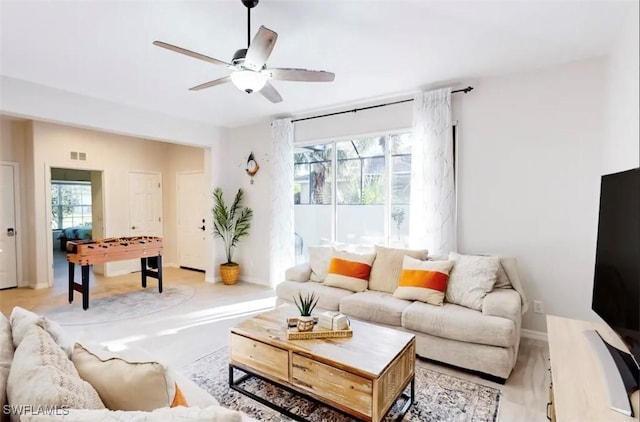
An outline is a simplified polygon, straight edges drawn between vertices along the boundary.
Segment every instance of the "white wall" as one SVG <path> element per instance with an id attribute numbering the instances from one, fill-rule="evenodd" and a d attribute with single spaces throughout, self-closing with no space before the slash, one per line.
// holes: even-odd
<path id="1" fill-rule="evenodd" d="M 209 147 L 213 141 L 220 138 L 220 128 L 195 121 L 178 118 L 155 112 L 114 103 L 10 77 L 0 76 L 0 112 L 5 114 L 23 118 L 65 124 L 85 128 L 106 131 L 123 135 L 155 140 Z"/>
<path id="2" fill-rule="evenodd" d="M 518 257 L 522 276 L 530 298 L 544 300 L 547 313 L 580 318 L 591 318 L 590 305 L 594 260 L 602 144 L 604 135 L 605 59 L 592 59 L 526 73 L 481 79 L 470 83 L 477 88 L 469 94 L 454 94 L 454 117 L 459 123 L 459 244 L 461 253 L 500 252 Z M 340 137 L 410 127 L 412 119 L 412 103 L 398 105 L 334 117 L 296 123 L 296 141 Z M 268 216 L 269 198 L 268 177 L 262 171 L 269 164 L 260 162 L 268 148 L 270 133 L 268 124 L 229 130 L 223 152 L 229 153 L 230 163 L 222 163 L 230 174 L 241 174 L 247 154 L 253 149 L 262 167 L 253 189 L 241 175 L 229 184 L 247 186 L 248 198 L 253 207 Z M 242 258 L 255 262 L 248 270 L 249 276 L 268 279 L 267 258 L 264 249 L 268 243 L 268 224 L 256 229 L 242 245 Z M 546 331 L 545 317 L 528 312 L 524 320 L 524 328 Z"/>
<path id="3" fill-rule="evenodd" d="M 227 202 L 232 201 L 238 189 L 242 188 L 245 192 L 245 205 L 253 210 L 254 215 L 249 236 L 240 241 L 239 245 L 234 254 L 233 260 L 241 265 L 241 279 L 259 284 L 269 285 L 269 223 L 270 179 L 271 171 L 269 158 L 271 137 L 270 127 L 269 123 L 265 123 L 233 129 L 229 129 L 224 136 L 224 140 L 219 147 L 218 155 L 214 156 L 214 185 L 222 187 Z M 245 171 L 247 159 L 252 151 L 260 169 L 254 177 L 254 184 L 250 184 L 250 178 Z M 217 238 L 214 242 L 215 258 L 215 273 L 218 274 L 217 266 L 225 261 L 225 257 L 221 240 Z"/>
<path id="4" fill-rule="evenodd" d="M 519 258 L 521 275 L 527 288 L 529 299 L 543 299 L 547 313 L 585 319 L 592 318 L 590 307 L 594 262 L 598 207 L 601 146 L 604 132 L 604 60 L 584 61 L 530 73 L 481 80 L 474 84 L 477 89 L 456 104 L 456 113 L 460 123 L 458 244 L 462 252 L 502 252 Z M 545 332 L 545 316 L 529 312 L 524 319 L 524 327 Z"/>
<path id="5" fill-rule="evenodd" d="M 640 49 L 639 40 L 639 3 L 635 2 L 635 12 L 628 16 L 628 21 L 622 23 L 620 33 L 614 44 L 614 48 L 609 60 L 606 79 L 607 85 L 607 122 L 606 141 L 603 147 L 603 175 L 632 168 L 638 167 L 640 159 L 640 113 L 639 98 L 640 94 L 639 79 L 640 69 L 638 53 Z"/>

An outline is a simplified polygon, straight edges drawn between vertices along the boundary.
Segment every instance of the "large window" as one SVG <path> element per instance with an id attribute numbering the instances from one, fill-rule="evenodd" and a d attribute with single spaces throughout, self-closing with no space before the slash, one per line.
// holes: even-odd
<path id="1" fill-rule="evenodd" d="M 89 182 L 59 182 L 53 181 L 51 185 L 52 212 L 51 221 L 52 229 L 60 229 L 69 227 L 84 226 L 91 225 L 92 219 L 92 205 L 91 186 Z"/>
<path id="2" fill-rule="evenodd" d="M 367 245 L 380 244 L 405 245 L 407 240 L 410 187 L 411 151 L 410 134 L 400 133 L 381 136 L 356 138 L 322 144 L 296 147 L 294 153 L 294 188 L 295 222 L 298 254 L 306 254 L 307 246 L 334 242 L 353 245 Z"/>

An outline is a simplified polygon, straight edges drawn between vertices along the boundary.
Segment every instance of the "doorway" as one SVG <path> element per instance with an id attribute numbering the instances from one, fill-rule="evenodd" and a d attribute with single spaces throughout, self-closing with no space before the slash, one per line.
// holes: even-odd
<path id="1" fill-rule="evenodd" d="M 162 212 L 162 174 L 158 172 L 135 172 L 131 171 L 129 175 L 130 219 L 130 236 L 153 236 L 162 237 L 163 233 Z M 141 271 L 139 258 L 130 261 L 131 272 Z"/>
<path id="2" fill-rule="evenodd" d="M 102 237 L 104 232 L 103 219 L 102 171 L 52 167 L 50 171 L 51 215 L 53 271 L 53 287 L 67 288 L 68 280 L 68 266 L 66 258 L 66 246 L 69 241 L 89 240 Z M 93 280 L 93 272 L 103 273 L 103 265 L 92 266 L 92 273 L 89 280 Z"/>

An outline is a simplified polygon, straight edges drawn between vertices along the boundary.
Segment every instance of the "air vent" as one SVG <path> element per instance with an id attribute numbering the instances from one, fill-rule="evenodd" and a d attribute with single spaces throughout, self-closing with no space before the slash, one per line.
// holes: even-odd
<path id="1" fill-rule="evenodd" d="M 71 152 L 70 153 L 70 159 L 73 160 L 86 161 L 87 159 L 87 154 L 84 152 L 77 152 L 73 151 Z"/>

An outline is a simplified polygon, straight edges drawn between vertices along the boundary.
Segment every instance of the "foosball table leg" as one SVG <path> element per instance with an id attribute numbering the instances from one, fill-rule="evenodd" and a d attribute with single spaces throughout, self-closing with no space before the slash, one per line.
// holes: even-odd
<path id="1" fill-rule="evenodd" d="M 82 265 L 82 278 L 83 310 L 87 310 L 89 306 L 89 275 L 90 265 Z"/>
<path id="2" fill-rule="evenodd" d="M 75 264 L 72 262 L 68 262 L 68 297 L 69 303 L 72 303 L 74 298 L 74 278 Z"/>
<path id="3" fill-rule="evenodd" d="M 144 257 L 140 259 L 141 261 L 141 277 L 142 287 L 145 288 L 147 287 L 147 279 L 146 281 L 147 275 L 147 259 L 148 258 Z"/>
<path id="4" fill-rule="evenodd" d="M 158 283 L 159 293 L 162 293 L 163 289 L 162 280 L 163 275 L 162 272 L 162 256 L 158 254 L 157 259 L 157 267 Z"/>

